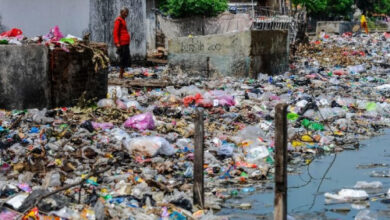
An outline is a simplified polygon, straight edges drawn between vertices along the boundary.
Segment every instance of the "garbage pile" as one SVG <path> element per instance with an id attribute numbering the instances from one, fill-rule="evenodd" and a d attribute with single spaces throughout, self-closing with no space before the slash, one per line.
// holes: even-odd
<path id="1" fill-rule="evenodd" d="M 45 35 L 41 36 L 37 36 L 32 38 L 28 38 L 23 35 L 22 29 L 14 28 L 6 32 L 0 33 L 0 45 L 16 45 L 41 44 L 47 46 L 51 50 L 59 48 L 69 53 L 72 50 L 82 53 L 86 50 L 89 50 L 93 55 L 92 61 L 94 66 L 95 72 L 98 72 L 99 70 L 108 68 L 109 62 L 109 58 L 107 57 L 105 49 L 93 44 L 90 44 L 89 39 L 89 35 L 84 36 L 84 39 L 68 34 L 67 36 L 64 36 L 59 27 L 55 26 Z"/>
<path id="2" fill-rule="evenodd" d="M 3 203 L 0 219 L 26 218 L 87 219 L 208 219 L 224 218 L 214 216 L 215 210 L 221 209 L 224 200 L 241 194 L 254 192 L 259 187 L 258 180 L 272 180 L 274 169 L 274 108 L 277 103 L 284 102 L 289 104 L 287 117 L 289 122 L 288 132 L 289 170 L 308 164 L 318 155 L 359 148 L 359 141 L 380 134 L 382 128 L 390 126 L 390 86 L 389 69 L 381 64 L 389 53 L 389 48 L 384 46 L 387 39 L 377 33 L 369 36 L 332 36 L 330 41 L 318 43 L 329 49 L 336 44 L 348 51 L 362 46 L 367 42 L 372 42 L 360 56 L 361 60 L 355 63 L 340 63 L 336 65 L 326 65 L 320 61 L 324 55 L 322 51 L 312 51 L 297 57 L 289 72 L 278 76 L 259 74 L 257 79 L 238 79 L 230 77 L 196 80 L 192 85 L 180 87 L 153 88 L 123 88 L 115 85 L 109 88 L 108 97 L 91 106 L 65 107 L 49 110 L 0 111 L 0 136 L 1 162 L 0 197 Z M 203 209 L 192 203 L 193 162 L 194 158 L 194 116 L 197 108 L 204 108 L 205 138 L 204 166 L 206 203 Z M 147 80 L 146 69 L 129 69 L 128 77 L 143 77 Z M 332 199 L 342 198 L 356 192 L 348 189 L 326 196 Z M 184 74 L 180 75 L 168 74 L 172 81 L 190 79 Z M 163 71 L 156 71 L 157 78 L 163 77 Z M 358 199 L 367 195 L 359 191 Z M 251 204 L 242 204 L 243 210 Z"/>

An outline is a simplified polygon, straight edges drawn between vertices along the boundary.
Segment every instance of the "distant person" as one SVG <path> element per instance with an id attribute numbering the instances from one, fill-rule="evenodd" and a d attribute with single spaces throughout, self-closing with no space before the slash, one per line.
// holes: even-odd
<path id="1" fill-rule="evenodd" d="M 119 56 L 120 60 L 120 74 L 119 76 L 122 80 L 125 70 L 125 68 L 129 66 L 130 62 L 130 35 L 127 29 L 127 24 L 125 19 L 127 18 L 129 13 L 129 9 L 125 7 L 123 8 L 122 8 L 120 12 L 120 16 L 116 18 L 114 26 L 113 35 L 115 45 L 117 48 L 117 52 Z"/>
<path id="2" fill-rule="evenodd" d="M 366 18 L 364 13 L 363 13 L 360 20 L 361 24 L 361 28 L 365 30 L 366 34 L 368 34 L 368 27 Z"/>
<path id="3" fill-rule="evenodd" d="M 319 38 L 322 40 L 324 40 L 326 35 L 326 33 L 324 29 L 322 29 L 319 35 Z"/>

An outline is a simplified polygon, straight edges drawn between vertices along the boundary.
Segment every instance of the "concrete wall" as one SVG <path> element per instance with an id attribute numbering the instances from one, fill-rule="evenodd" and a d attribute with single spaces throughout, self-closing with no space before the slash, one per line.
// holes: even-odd
<path id="1" fill-rule="evenodd" d="M 88 31 L 89 17 L 89 0 L 0 0 L 0 31 L 8 30 L 15 27 L 22 29 L 22 30 L 26 36 L 31 37 L 42 35 L 48 33 L 50 29 L 56 25 L 58 25 L 64 34 L 72 34 L 78 36 L 82 36 L 83 32 Z"/>
<path id="2" fill-rule="evenodd" d="M 86 98 L 104 98 L 107 93 L 107 70 L 95 73 L 92 61 L 93 52 L 87 50 L 82 53 L 72 50 L 68 53 L 60 49 L 50 50 L 45 46 L 39 45 L 26 45 L 22 46 L 8 45 L 0 45 L 0 108 L 10 109 L 42 108 L 70 106 L 74 105 L 83 93 L 86 92 Z"/>
<path id="3" fill-rule="evenodd" d="M 153 9 L 157 8 L 156 7 L 155 0 L 146 0 L 146 17 L 147 27 L 146 34 L 147 50 L 151 50 L 156 48 L 156 15 Z"/>
<path id="4" fill-rule="evenodd" d="M 22 29 L 26 36 L 31 37 L 47 34 L 52 27 L 58 24 L 64 35 L 71 34 L 77 36 L 82 37 L 84 33 L 90 31 L 91 35 L 93 41 L 103 42 L 108 44 L 110 57 L 115 59 L 116 55 L 112 35 L 114 20 L 119 14 L 121 7 L 125 6 L 130 9 L 130 14 L 127 20 L 128 28 L 132 35 L 131 50 L 131 55 L 133 59 L 144 59 L 146 55 L 147 40 L 152 47 L 155 43 L 155 23 L 154 12 L 151 10 L 154 6 L 155 0 L 0 0 L 0 32 L 10 29 L 14 27 Z"/>
<path id="5" fill-rule="evenodd" d="M 105 98 L 107 94 L 108 70 L 102 70 L 96 74 L 92 60 L 93 54 L 91 50 L 86 50 L 82 53 L 80 53 L 75 50 L 71 50 L 69 53 L 61 49 L 56 49 L 50 52 L 50 57 L 51 57 L 50 61 L 55 63 L 50 63 L 51 81 L 51 106 L 55 107 L 64 106 L 72 106 L 76 104 L 78 100 L 83 94 L 85 91 L 85 100 L 96 98 L 98 99 Z"/>
<path id="6" fill-rule="evenodd" d="M 355 24 L 356 23 L 344 21 L 319 21 L 317 22 L 316 31 L 317 36 L 321 31 L 321 30 L 325 30 L 326 33 L 331 33 L 342 34 L 346 32 L 352 32 L 352 29 Z"/>
<path id="7" fill-rule="evenodd" d="M 22 46 L 0 45 L 0 108 L 15 109 L 33 108 L 37 106 L 48 106 L 50 98 L 50 88 L 48 72 L 49 65 L 48 58 L 48 49 L 44 46 L 33 45 L 29 46 Z"/>
<path id="8" fill-rule="evenodd" d="M 255 78 L 259 72 L 275 75 L 275 74 L 279 74 L 284 72 L 288 69 L 289 53 L 288 30 L 272 30 L 268 31 L 251 31 L 251 56 L 252 60 L 251 65 L 251 69 L 253 70 L 250 74 L 251 77 Z"/>
<path id="9" fill-rule="evenodd" d="M 174 66 L 178 65 L 182 68 L 188 70 L 194 70 L 203 73 L 207 70 L 207 58 L 209 58 L 209 63 L 210 71 L 219 73 L 223 75 L 231 76 L 250 77 L 256 77 L 258 73 L 276 74 L 281 73 L 287 69 L 288 61 L 288 31 L 247 31 L 243 32 L 218 35 L 196 36 L 191 38 L 185 37 L 176 38 L 169 40 L 169 63 Z"/>
<path id="10" fill-rule="evenodd" d="M 210 70 L 218 72 L 224 75 L 231 75 L 247 76 L 250 68 L 250 47 L 251 39 L 250 32 L 240 32 L 240 33 L 220 35 L 197 36 L 192 38 L 183 37 L 179 38 L 175 38 L 169 41 L 169 63 L 172 65 L 179 65 L 184 69 L 190 69 L 205 72 L 207 67 L 207 57 L 210 57 Z"/>
<path id="11" fill-rule="evenodd" d="M 202 35 L 210 35 L 231 33 L 235 33 L 250 30 L 252 23 L 250 16 L 246 14 L 232 14 L 227 12 L 218 16 L 209 18 L 196 17 L 179 19 L 173 19 L 169 18 L 159 15 L 157 17 L 157 28 L 163 32 L 166 37 L 167 43 L 169 39 L 180 37 L 186 37 L 189 35 L 197 36 Z"/>
<path id="12" fill-rule="evenodd" d="M 133 59 L 144 59 L 146 56 L 146 36 L 147 32 L 146 11 L 146 0 L 90 0 L 90 28 L 92 36 L 92 40 L 107 43 L 109 47 L 109 54 L 111 58 L 116 58 L 116 50 L 114 46 L 112 33 L 114 25 L 114 21 L 119 15 L 120 9 L 124 6 L 128 7 L 130 11 L 129 16 L 126 21 L 127 21 L 128 29 L 131 34 L 131 39 L 130 52 Z"/>

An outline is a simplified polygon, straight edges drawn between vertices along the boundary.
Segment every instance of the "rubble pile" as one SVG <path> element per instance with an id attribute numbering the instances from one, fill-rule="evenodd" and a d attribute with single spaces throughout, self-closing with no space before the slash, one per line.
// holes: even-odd
<path id="1" fill-rule="evenodd" d="M 59 219 L 219 219 L 224 217 L 214 216 L 215 211 L 220 209 L 224 200 L 242 193 L 250 193 L 262 187 L 258 180 L 272 180 L 274 169 L 274 108 L 277 103 L 284 102 L 289 104 L 287 117 L 289 122 L 289 171 L 308 164 L 318 155 L 358 148 L 360 140 L 381 134 L 381 129 L 390 126 L 390 86 L 389 69 L 383 66 L 390 52 L 387 39 L 377 33 L 369 36 L 332 36 L 330 40 L 317 42 L 317 47 L 326 48 L 299 53 L 289 72 L 278 76 L 259 74 L 257 79 L 239 79 L 228 77 L 212 79 L 199 78 L 191 85 L 180 87 L 169 86 L 165 88 L 124 88 L 116 86 L 109 87 L 108 98 L 93 104 L 48 110 L 0 111 L 0 138 L 1 160 L 0 197 L 3 203 L 0 219 L 11 219 L 19 217 L 55 216 Z M 193 205 L 192 192 L 194 148 L 194 116 L 197 108 L 204 108 L 205 120 L 205 210 Z M 130 70 L 124 76 L 145 79 L 162 77 L 164 71 L 139 68 Z M 348 51 L 364 49 L 364 53 L 342 55 L 351 60 L 331 65 L 341 50 Z M 340 199 L 345 195 L 355 194 L 353 190 L 345 190 L 335 194 L 326 195 L 331 199 Z M 171 81 L 187 79 L 185 73 L 181 75 L 170 75 Z M 244 209 L 251 204 L 242 204 Z M 328 56 L 330 61 L 322 62 Z M 359 197 L 365 197 L 364 190 Z"/>

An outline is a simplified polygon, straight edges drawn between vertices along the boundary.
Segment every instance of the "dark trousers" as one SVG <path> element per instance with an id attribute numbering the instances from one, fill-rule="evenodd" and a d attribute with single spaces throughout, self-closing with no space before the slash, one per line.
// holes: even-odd
<path id="1" fill-rule="evenodd" d="M 122 68 L 125 68 L 130 66 L 131 62 L 130 54 L 130 50 L 129 45 L 121 45 L 117 50 L 118 56 L 119 54 L 120 61 L 120 65 L 118 65 Z"/>

